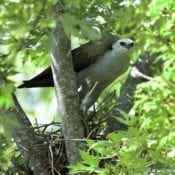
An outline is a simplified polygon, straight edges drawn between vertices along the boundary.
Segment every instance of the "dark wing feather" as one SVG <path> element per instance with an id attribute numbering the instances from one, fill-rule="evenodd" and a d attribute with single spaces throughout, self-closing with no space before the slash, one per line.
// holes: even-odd
<path id="1" fill-rule="evenodd" d="M 94 41 L 92 41 L 77 48 L 73 50 L 72 51 L 72 57 L 75 71 L 78 73 L 79 72 L 95 62 L 101 57 L 104 55 L 107 50 L 111 49 L 112 44 L 117 40 L 118 40 L 118 38 L 110 34 L 103 34 L 101 39 Z M 22 88 L 27 87 L 25 88 L 36 87 L 50 87 L 54 86 L 53 81 L 51 67 L 49 67 L 42 72 L 31 79 L 27 81 L 24 81 L 23 84 L 18 87 L 18 88 Z"/>
<path id="2" fill-rule="evenodd" d="M 76 72 L 79 72 L 95 62 L 104 55 L 107 50 L 111 49 L 112 44 L 119 39 L 117 37 L 110 34 L 106 34 L 106 33 L 102 35 L 101 39 L 89 42 L 85 44 L 80 47 L 77 48 L 72 51 L 72 56 L 73 60 L 74 68 Z"/>
<path id="3" fill-rule="evenodd" d="M 23 81 L 23 85 L 22 83 L 19 87 L 18 85 L 18 88 L 23 88 L 38 87 L 50 87 L 54 86 L 53 81 L 51 67 L 49 67 L 47 68 L 39 74 L 37 75 L 31 79 L 26 81 Z"/>

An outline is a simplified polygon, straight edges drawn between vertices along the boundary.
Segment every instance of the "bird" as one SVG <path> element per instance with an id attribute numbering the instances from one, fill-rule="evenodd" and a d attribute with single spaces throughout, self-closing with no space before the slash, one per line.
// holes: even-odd
<path id="1" fill-rule="evenodd" d="M 95 103 L 102 92 L 105 88 L 117 78 L 123 74 L 129 68 L 130 62 L 130 55 L 129 57 L 130 50 L 134 45 L 133 40 L 126 38 L 119 38 L 110 34 L 104 34 L 101 39 L 96 41 L 92 41 L 76 49 L 72 50 L 72 56 L 74 69 L 76 73 L 77 83 L 78 90 L 80 98 L 80 108 L 83 112 L 87 112 L 90 107 Z M 24 81 L 18 88 L 23 88 L 44 87 L 50 87 L 54 86 L 53 81 L 51 67 L 48 68 L 28 81 Z"/>
<path id="2" fill-rule="evenodd" d="M 82 86 L 81 90 L 79 93 L 82 100 L 80 108 L 85 112 L 95 103 L 102 92 L 105 88 L 117 78 L 121 76 L 129 67 L 130 63 L 130 58 L 129 54 L 130 52 L 130 48 L 132 48 L 134 44 L 134 42 L 130 39 L 124 38 L 126 39 L 120 39 L 113 43 L 112 45 L 112 49 L 107 51 L 103 56 L 94 63 L 89 66 L 78 73 L 77 77 L 77 81 L 78 87 Z"/>
<path id="3" fill-rule="evenodd" d="M 74 69 L 76 73 L 77 73 L 84 69 L 95 62 L 104 55 L 107 51 L 111 49 L 113 43 L 117 41 L 120 38 L 117 36 L 113 35 L 109 33 L 103 33 L 100 39 L 92 41 L 89 42 L 71 51 L 72 55 Z M 52 87 L 54 86 L 52 74 L 51 66 L 49 66 L 43 71 L 29 80 L 23 82 L 18 88 L 27 88 L 46 87 Z"/>

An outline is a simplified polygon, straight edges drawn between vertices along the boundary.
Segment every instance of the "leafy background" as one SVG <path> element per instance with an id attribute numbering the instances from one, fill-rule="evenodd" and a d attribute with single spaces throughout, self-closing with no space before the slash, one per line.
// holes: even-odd
<path id="1" fill-rule="evenodd" d="M 154 61 L 163 60 L 162 71 L 155 70 L 156 73 L 152 81 L 146 82 L 139 85 L 135 94 L 135 101 L 134 106 L 128 115 L 125 115 L 123 122 L 127 123 L 129 127 L 128 131 L 109 134 L 109 142 L 98 142 L 88 141 L 89 152 L 81 152 L 82 158 L 82 162 L 73 167 L 74 172 L 80 171 L 92 173 L 105 174 L 137 174 L 139 171 L 146 174 L 152 171 L 158 174 L 168 174 L 173 173 L 175 150 L 175 63 L 175 5 L 174 0 L 116 0 L 93 0 L 89 1 L 71 0 L 64 0 L 67 11 L 61 16 L 66 33 L 73 35 L 72 48 L 87 41 L 98 38 L 98 31 L 114 33 L 122 37 L 129 37 L 135 40 L 135 46 L 132 56 L 133 63 L 141 55 L 158 53 L 159 56 Z M 35 116 L 39 122 L 48 122 L 53 120 L 56 110 L 54 96 L 54 92 L 52 89 L 34 90 L 16 90 L 16 86 L 20 84 L 21 80 L 29 78 L 39 72 L 50 64 L 50 50 L 49 31 L 55 24 L 53 18 L 53 7 L 57 0 L 45 0 L 41 1 L 27 0 L 1 0 L 0 5 L 0 104 L 0 169 L 5 170 L 12 165 L 12 157 L 14 153 L 14 145 L 10 135 L 9 127 L 13 119 L 7 115 L 7 110 L 13 105 L 11 95 L 14 89 L 22 105 L 34 123 Z M 119 89 L 126 75 L 113 84 L 112 88 L 107 88 L 105 94 L 114 89 Z M 106 163 L 102 169 L 99 165 L 102 159 L 113 158 L 115 163 L 111 164 Z M 87 154 L 92 151 L 94 155 Z"/>

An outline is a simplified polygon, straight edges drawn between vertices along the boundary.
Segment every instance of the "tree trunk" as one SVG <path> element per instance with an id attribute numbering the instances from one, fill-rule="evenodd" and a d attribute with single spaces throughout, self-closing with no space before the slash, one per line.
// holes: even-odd
<path id="1" fill-rule="evenodd" d="M 76 76 L 74 71 L 73 66 L 71 55 L 71 51 L 70 42 L 67 36 L 64 31 L 61 21 L 58 20 L 55 30 L 52 33 L 52 41 L 53 43 L 51 56 L 52 58 L 52 68 L 54 84 L 56 92 L 57 100 L 58 104 L 59 116 L 57 117 L 61 117 L 62 127 L 65 142 L 67 158 L 70 164 L 76 163 L 79 159 L 79 149 L 82 149 L 84 144 L 80 141 L 76 141 L 72 139 L 80 139 L 84 138 L 84 129 L 81 120 L 79 104 L 79 97 L 77 89 L 76 80 Z"/>

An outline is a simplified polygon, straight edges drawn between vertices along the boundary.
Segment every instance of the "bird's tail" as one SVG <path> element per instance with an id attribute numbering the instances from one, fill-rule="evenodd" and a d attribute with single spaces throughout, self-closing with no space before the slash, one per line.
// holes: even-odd
<path id="1" fill-rule="evenodd" d="M 43 71 L 42 72 L 31 79 L 26 81 L 24 81 L 22 82 L 24 83 L 17 87 L 20 88 L 27 88 L 42 87 L 50 87 L 54 86 L 53 81 L 51 69 L 51 67 L 49 67 Z"/>
<path id="2" fill-rule="evenodd" d="M 46 79 L 40 80 L 36 80 L 30 79 L 32 80 L 24 81 L 23 82 L 20 86 L 16 87 L 19 88 L 28 88 L 43 87 L 53 87 L 54 85 L 53 86 L 53 81 L 51 80 Z"/>

